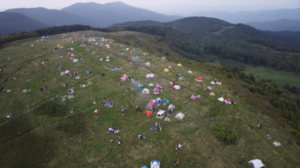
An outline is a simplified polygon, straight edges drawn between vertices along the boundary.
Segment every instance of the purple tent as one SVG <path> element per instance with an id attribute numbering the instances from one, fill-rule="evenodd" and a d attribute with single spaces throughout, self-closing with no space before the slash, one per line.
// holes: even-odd
<path id="1" fill-rule="evenodd" d="M 70 57 L 71 62 L 73 60 L 75 59 L 72 57 Z"/>
<path id="2" fill-rule="evenodd" d="M 156 84 L 156 88 L 161 88 L 162 86 L 160 84 Z"/>

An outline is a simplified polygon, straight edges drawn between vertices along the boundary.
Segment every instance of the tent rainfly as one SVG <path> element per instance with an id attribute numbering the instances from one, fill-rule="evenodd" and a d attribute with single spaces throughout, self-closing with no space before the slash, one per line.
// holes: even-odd
<path id="1" fill-rule="evenodd" d="M 145 109 L 153 109 L 154 105 L 155 105 L 155 101 L 152 99 L 151 98 L 149 102 L 146 106 Z"/>
<path id="2" fill-rule="evenodd" d="M 201 77 L 197 77 L 196 76 L 195 81 L 202 82 L 202 78 Z"/>
<path id="3" fill-rule="evenodd" d="M 248 162 L 251 167 L 254 168 L 265 168 L 265 166 L 262 162 L 262 161 L 258 159 L 254 159 Z"/>
<path id="4" fill-rule="evenodd" d="M 275 141 L 272 143 L 276 146 L 281 146 L 281 143 L 277 141 Z"/>
<path id="5" fill-rule="evenodd" d="M 184 114 L 180 112 L 181 113 L 179 113 L 174 117 L 177 119 L 183 120 L 182 119 L 186 116 Z"/>
<path id="6" fill-rule="evenodd" d="M 144 89 L 142 92 L 144 94 L 150 94 L 150 93 L 149 89 L 145 88 Z"/>

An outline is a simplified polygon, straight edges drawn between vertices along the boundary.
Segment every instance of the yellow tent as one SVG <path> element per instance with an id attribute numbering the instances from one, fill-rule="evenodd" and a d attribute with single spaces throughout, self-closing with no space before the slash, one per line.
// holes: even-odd
<path id="1" fill-rule="evenodd" d="M 130 48 L 126 48 L 127 52 L 129 49 Z"/>
<path id="2" fill-rule="evenodd" d="M 107 48 L 110 48 L 110 45 L 107 45 Z"/>
<path id="3" fill-rule="evenodd" d="M 213 96 L 215 96 L 215 94 L 216 93 L 212 92 L 208 95 Z"/>
<path id="4" fill-rule="evenodd" d="M 180 63 L 176 65 L 181 66 L 182 66 Z"/>
<path id="5" fill-rule="evenodd" d="M 165 67 L 164 72 L 169 72 L 169 70 L 170 69 L 166 68 Z"/>

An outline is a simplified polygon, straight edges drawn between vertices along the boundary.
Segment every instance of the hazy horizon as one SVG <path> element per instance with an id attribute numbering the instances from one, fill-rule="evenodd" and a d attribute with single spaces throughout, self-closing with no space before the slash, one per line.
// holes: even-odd
<path id="1" fill-rule="evenodd" d="M 170 15 L 180 15 L 184 16 L 186 15 L 190 15 L 197 12 L 206 11 L 222 11 L 227 12 L 250 11 L 271 10 L 282 9 L 295 9 L 300 8 L 300 0 L 285 0 L 284 2 L 280 0 L 265 0 L 262 2 L 259 0 L 254 0 L 247 2 L 242 2 L 238 0 L 226 0 L 224 3 L 224 0 L 212 0 L 208 2 L 203 0 L 198 0 L 174 1 L 168 0 L 160 1 L 156 0 L 148 1 L 142 0 L 138 1 L 134 0 L 70 0 L 60 1 L 56 0 L 48 1 L 26 0 L 28 1 L 20 0 L 12 0 L 6 2 L 1 5 L 0 11 L 4 11 L 8 9 L 17 8 L 30 8 L 43 7 L 49 9 L 55 9 L 59 10 L 65 7 L 67 7 L 76 3 L 84 3 L 93 2 L 97 3 L 102 4 L 113 2 L 122 2 L 128 5 L 140 8 L 147 9 L 159 13 Z"/>

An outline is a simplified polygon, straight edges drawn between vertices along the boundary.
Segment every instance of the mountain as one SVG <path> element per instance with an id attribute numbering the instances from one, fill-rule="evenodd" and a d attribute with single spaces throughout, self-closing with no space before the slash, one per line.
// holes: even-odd
<path id="1" fill-rule="evenodd" d="M 1 22 L 0 31 L 0 35 L 3 35 L 13 33 L 19 33 L 25 31 L 31 31 L 42 28 L 49 27 L 49 25 L 37 21 L 19 13 L 4 12 L 0 12 L 0 24 Z"/>
<path id="2" fill-rule="evenodd" d="M 299 15 L 300 17 L 300 8 L 296 9 L 285 9 L 271 10 L 251 11 L 228 12 L 217 11 L 201 12 L 197 12 L 189 15 L 192 16 L 199 16 L 212 17 L 224 20 L 233 23 L 240 23 L 259 22 L 274 21 L 283 19 L 287 19 L 300 20 Z"/>
<path id="3" fill-rule="evenodd" d="M 155 21 L 163 22 L 172 21 L 181 18 L 180 16 L 169 16 L 161 14 L 148 10 L 130 6 L 121 2 L 116 2 L 104 4 L 92 3 L 77 3 L 68 7 L 62 9 L 62 12 L 63 11 L 74 14 L 97 21 L 99 27 L 105 27 L 118 23 L 132 21 L 150 20 Z"/>
<path id="4" fill-rule="evenodd" d="M 285 19 L 281 19 L 281 20 L 266 22 L 258 22 L 244 23 L 250 26 L 260 30 L 271 31 L 300 31 L 300 20 Z"/>
<path id="5" fill-rule="evenodd" d="M 78 15 L 69 13 L 64 11 L 58 10 L 51 10 L 44 8 L 27 8 L 29 9 L 23 8 L 19 8 L 15 9 L 11 9 L 4 11 L 7 12 L 11 12 L 20 13 L 31 18 L 36 20 L 42 22 L 56 26 L 68 25 L 79 24 L 86 25 L 97 26 L 96 22 L 90 19 L 85 18 Z"/>

